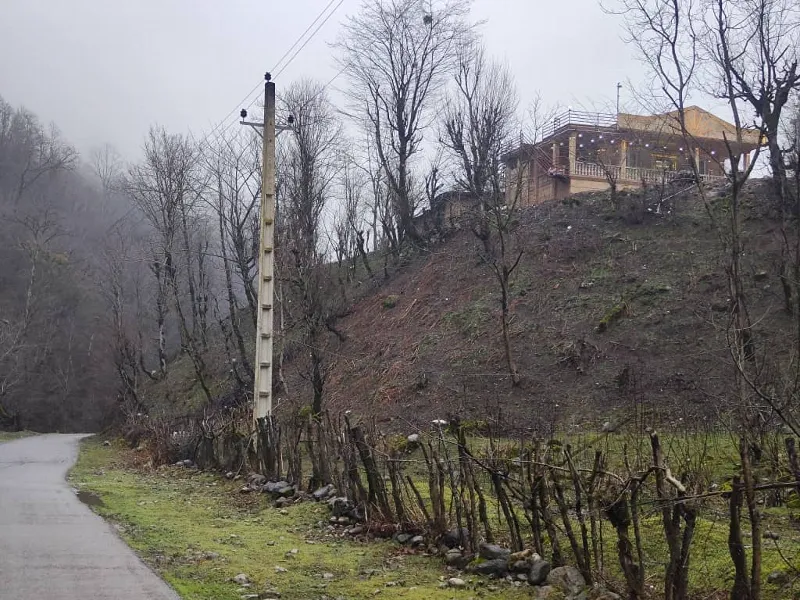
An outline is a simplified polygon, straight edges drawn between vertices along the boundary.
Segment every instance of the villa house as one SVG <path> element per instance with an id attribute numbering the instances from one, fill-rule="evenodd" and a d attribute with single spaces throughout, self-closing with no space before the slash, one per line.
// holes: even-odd
<path id="1" fill-rule="evenodd" d="M 729 154 L 726 144 L 742 155 L 743 167 L 749 165 L 750 153 L 763 143 L 759 130 L 744 130 L 741 143 L 736 143 L 736 129 L 733 125 L 694 105 L 685 110 L 686 136 L 682 135 L 677 112 L 644 116 L 620 113 L 615 115 L 570 110 L 556 117 L 544 129 L 541 142 L 533 144 L 522 144 L 503 156 L 506 172 L 506 203 L 515 201 L 521 206 L 533 205 L 552 199 L 560 199 L 575 193 L 608 189 L 612 180 L 619 189 L 639 188 L 645 185 L 663 183 L 690 169 L 693 161 L 701 178 L 707 181 L 724 179 L 725 159 Z"/>

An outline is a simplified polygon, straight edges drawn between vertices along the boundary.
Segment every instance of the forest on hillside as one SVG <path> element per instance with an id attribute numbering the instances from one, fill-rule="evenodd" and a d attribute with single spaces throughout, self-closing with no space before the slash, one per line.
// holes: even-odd
<path id="1" fill-rule="evenodd" d="M 82 157 L 57 131 L 23 108 L 1 103 L 0 112 L 0 426 L 52 430 L 92 429 L 149 415 L 154 408 L 195 420 L 252 401 L 253 335 L 258 298 L 255 283 L 261 172 L 261 140 L 249 128 L 225 127 L 202 139 L 156 126 L 144 134 L 140 159 L 126 162 L 109 145 Z M 519 191 L 503 167 L 503 154 L 524 129 L 526 142 L 537 141 L 550 113 L 538 102 L 522 103 L 515 92 L 514 74 L 485 46 L 467 0 L 444 0 L 423 6 L 416 0 L 388 3 L 370 0 L 346 20 L 333 47 L 349 89 L 341 105 L 334 104 L 328 84 L 304 79 L 278 89 L 278 118 L 288 129 L 278 138 L 274 387 L 277 399 L 321 415 L 330 399 L 338 348 L 348 337 L 341 324 L 359 302 L 382 287 L 442 235 L 442 222 L 435 218 L 436 199 L 451 188 L 478 199 L 463 220 L 473 255 L 492 291 L 493 370 L 506 374 L 502 386 L 515 396 L 542 373 L 520 372 L 529 365 L 516 343 L 514 286 L 534 251 L 519 237 Z M 793 119 L 800 77 L 791 44 L 792 14 L 770 4 L 761 8 L 762 21 L 741 21 L 738 36 L 713 26 L 746 15 L 723 7 L 708 13 L 702 35 L 684 30 L 682 9 L 621 3 L 620 9 L 634 51 L 648 63 L 657 86 L 650 86 L 650 105 L 683 115 L 686 106 L 709 88 L 720 90 L 739 130 L 758 128 L 765 138 L 780 230 L 784 232 L 777 265 L 787 315 L 797 310 L 793 228 L 789 208 L 795 200 L 797 120 Z M 738 323 L 731 344 L 751 356 L 746 291 L 740 288 L 741 265 L 730 249 L 740 246 L 740 215 L 720 214 L 714 225 L 732 298 L 731 318 Z M 732 146 L 730 156 L 718 158 L 727 168 L 733 207 L 754 167 L 742 169 Z M 747 49 L 759 39 L 770 39 L 769 52 L 758 60 Z M 609 207 L 618 209 L 617 181 L 608 169 Z M 743 382 L 768 376 L 760 365 Z M 699 206 L 710 206 L 710 200 L 699 187 Z M 708 50 L 721 44 L 730 51 L 723 56 Z M 733 361 L 736 372 L 746 371 L 744 363 Z M 702 58 L 709 68 L 694 68 Z"/>

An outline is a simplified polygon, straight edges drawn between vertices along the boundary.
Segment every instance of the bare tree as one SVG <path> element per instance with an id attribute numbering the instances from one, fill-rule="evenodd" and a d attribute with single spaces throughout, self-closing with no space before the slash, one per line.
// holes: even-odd
<path id="1" fill-rule="evenodd" d="M 448 102 L 442 127 L 442 141 L 458 164 L 456 180 L 459 186 L 474 197 L 476 203 L 473 230 L 482 243 L 481 255 L 493 271 L 500 289 L 501 319 L 502 336 L 507 366 L 513 385 L 518 385 L 521 380 L 513 357 L 510 329 L 510 288 L 511 278 L 523 254 L 521 249 L 512 247 L 511 234 L 518 207 L 519 193 L 513 195 L 510 202 L 506 203 L 501 157 L 516 125 L 515 115 L 518 104 L 514 82 L 507 68 L 488 60 L 482 46 L 474 44 L 462 48 L 458 58 L 458 67 L 455 74 L 456 93 Z M 518 192 L 522 186 L 516 185 Z"/>
<path id="2" fill-rule="evenodd" d="M 313 390 L 312 413 L 318 416 L 322 410 L 327 367 L 322 346 L 324 332 L 332 325 L 334 295 L 330 289 L 331 276 L 326 261 L 322 223 L 323 212 L 330 198 L 332 185 L 338 171 L 337 157 L 340 145 L 341 127 L 323 87 L 317 83 L 305 80 L 291 86 L 280 100 L 284 112 L 294 116 L 293 132 L 280 140 L 286 143 L 286 160 L 283 165 L 287 172 L 281 175 L 284 189 L 281 207 L 281 217 L 285 231 L 284 253 L 292 256 L 284 275 L 292 285 L 295 310 L 294 317 L 302 331 L 303 342 L 309 353 L 310 361 L 308 376 Z"/>
<path id="3" fill-rule="evenodd" d="M 192 361 L 198 380 L 207 400 L 211 402 L 211 394 L 206 381 L 206 369 L 202 352 L 205 341 L 204 302 L 197 294 L 196 266 L 203 268 L 198 262 L 199 255 L 193 252 L 190 227 L 191 212 L 198 198 L 198 186 L 196 180 L 197 155 L 194 146 L 182 136 L 168 134 L 164 129 L 152 128 L 145 144 L 145 157 L 142 163 L 132 166 L 124 188 L 156 232 L 151 245 L 151 269 L 157 282 L 158 350 L 161 372 L 166 369 L 166 305 L 168 293 L 177 316 L 181 332 L 182 346 Z M 184 282 L 188 290 L 191 311 L 187 314 L 183 297 Z M 186 268 L 181 268 L 182 261 Z"/>
<path id="4" fill-rule="evenodd" d="M 471 26 L 466 22 L 471 0 L 365 0 L 359 13 L 349 18 L 338 42 L 339 60 L 352 82 L 350 93 L 357 111 L 363 111 L 375 144 L 375 148 L 391 197 L 392 210 L 397 219 L 399 241 L 418 238 L 413 221 L 416 208 L 411 178 L 413 157 L 418 153 L 434 100 L 454 63 L 459 45 L 471 36 Z"/>

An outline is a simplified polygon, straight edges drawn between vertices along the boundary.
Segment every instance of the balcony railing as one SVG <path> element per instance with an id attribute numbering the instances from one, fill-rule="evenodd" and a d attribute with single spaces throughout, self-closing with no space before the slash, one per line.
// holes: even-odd
<path id="1" fill-rule="evenodd" d="M 546 123 L 542 128 L 540 139 L 545 139 L 561 129 L 567 127 L 575 126 L 588 127 L 592 127 L 603 130 L 617 127 L 617 114 L 601 113 L 582 111 L 568 110 L 553 118 L 552 122 Z"/>
<path id="2" fill-rule="evenodd" d="M 633 182 L 637 183 L 644 182 L 657 184 L 677 178 L 681 176 L 680 172 L 634 167 L 627 167 L 612 165 L 605 166 L 599 164 L 576 161 L 573 165 L 571 176 L 590 177 L 602 179 L 606 179 L 608 174 L 619 182 Z M 702 181 L 709 182 L 723 181 L 727 178 L 723 176 L 702 174 L 700 177 Z"/>

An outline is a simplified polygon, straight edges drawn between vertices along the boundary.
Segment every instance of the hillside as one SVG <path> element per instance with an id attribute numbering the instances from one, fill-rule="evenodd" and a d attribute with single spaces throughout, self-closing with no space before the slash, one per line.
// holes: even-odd
<path id="1" fill-rule="evenodd" d="M 709 216 L 697 197 L 679 193 L 662 213 L 657 215 L 653 198 L 636 192 L 623 196 L 620 208 L 613 211 L 606 194 L 594 193 L 522 210 L 514 233 L 515 243 L 524 253 L 513 281 L 512 344 L 523 383 L 514 389 L 504 364 L 499 316 L 499 290 L 490 269 L 479 259 L 476 237 L 466 228 L 452 232 L 445 240 L 405 260 L 394 275 L 356 303 L 336 325 L 346 338 L 343 342 L 331 335 L 324 349 L 329 368 L 326 386 L 326 407 L 335 412 L 349 409 L 376 417 L 384 429 L 409 430 L 450 415 L 481 421 L 499 419 L 505 431 L 567 429 L 587 425 L 598 428 L 607 421 L 617 425 L 634 414 L 648 413 L 648 420 L 667 425 L 698 426 L 724 408 L 732 374 L 725 333 L 728 316 L 727 280 L 722 267 L 721 246 Z M 746 190 L 745 259 L 755 302 L 749 309 L 770 339 L 756 340 L 760 348 L 774 348 L 786 319 L 777 274 L 778 247 L 774 221 L 768 216 L 767 182 L 753 181 Z M 310 402 L 310 386 L 305 376 L 304 349 L 296 346 L 285 366 L 289 394 L 277 401 L 281 410 L 296 410 Z M 714 201 L 724 210 L 724 191 L 713 190 Z"/>

